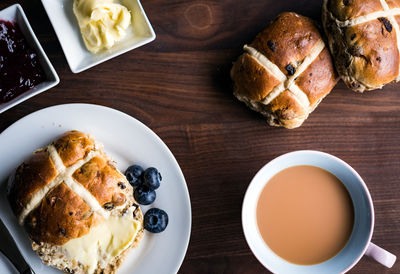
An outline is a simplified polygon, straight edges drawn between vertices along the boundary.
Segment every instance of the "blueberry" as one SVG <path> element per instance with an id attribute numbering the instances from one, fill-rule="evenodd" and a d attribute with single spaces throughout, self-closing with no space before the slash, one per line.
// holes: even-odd
<path id="1" fill-rule="evenodd" d="M 129 183 L 134 187 L 141 185 L 143 183 L 142 176 L 143 172 L 143 168 L 141 166 L 137 165 L 133 165 L 129 167 L 128 168 L 125 172 L 125 175 Z"/>
<path id="2" fill-rule="evenodd" d="M 155 233 L 159 233 L 165 230 L 168 224 L 168 214 L 164 211 L 158 208 L 150 208 L 146 213 L 144 217 L 144 228 L 150 232 Z"/>
<path id="3" fill-rule="evenodd" d="M 136 201 L 140 204 L 144 205 L 148 205 L 152 203 L 153 203 L 156 198 L 156 193 L 155 191 L 150 189 L 146 186 L 144 185 L 140 185 L 142 186 L 138 186 L 134 191 L 134 197 Z"/>
<path id="4" fill-rule="evenodd" d="M 152 167 L 146 169 L 143 174 L 144 185 L 148 186 L 149 188 L 154 190 L 158 188 L 160 186 L 160 182 L 162 179 L 161 175 L 156 168 Z"/>

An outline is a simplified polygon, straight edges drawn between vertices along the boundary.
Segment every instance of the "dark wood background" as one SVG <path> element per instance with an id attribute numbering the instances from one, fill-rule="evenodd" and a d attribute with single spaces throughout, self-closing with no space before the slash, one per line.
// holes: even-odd
<path id="1" fill-rule="evenodd" d="M 70 70 L 49 20 L 39 0 L 20 0 L 29 20 L 43 47 L 62 80 L 59 85 L 11 109 L 0 115 L 0 132 L 19 119 L 35 111 L 52 105 L 81 102 L 105 105 L 122 111 L 137 118 L 157 133 L 169 147 L 176 157 L 185 175 L 191 197 L 193 218 L 192 235 L 186 257 L 180 269 L 180 273 L 268 273 L 251 253 L 244 238 L 241 225 L 241 209 L 243 197 L 248 184 L 257 170 L 270 160 L 284 153 L 296 150 L 309 149 L 324 151 L 340 157 L 356 169 L 367 183 L 374 201 L 376 216 L 375 231 L 373 237 L 374 243 L 400 256 L 400 85 L 388 85 L 381 91 L 358 94 L 347 89 L 341 81 L 332 92 L 311 115 L 301 128 L 290 130 L 269 127 L 260 115 L 251 111 L 233 97 L 229 72 L 232 63 L 241 52 L 242 45 L 249 42 L 279 13 L 285 11 L 295 11 L 319 20 L 322 0 L 243 1 L 235 0 L 194 1 L 170 0 L 143 0 L 142 4 L 157 34 L 156 41 L 79 74 L 73 74 Z M 349 273 L 400 273 L 400 261 L 390 271 L 365 256 Z M 18 1 L 12 0 L 0 0 L 0 10 Z"/>

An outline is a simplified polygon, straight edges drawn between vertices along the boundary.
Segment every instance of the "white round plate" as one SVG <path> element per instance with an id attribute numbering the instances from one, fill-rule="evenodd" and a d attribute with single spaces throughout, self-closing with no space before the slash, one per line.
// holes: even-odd
<path id="1" fill-rule="evenodd" d="M 0 273 L 5 274 L 18 274 L 18 272 L 9 260 L 0 250 Z"/>
<path id="2" fill-rule="evenodd" d="M 138 164 L 146 168 L 152 166 L 156 167 L 162 175 L 162 185 L 157 191 L 157 199 L 151 206 L 141 207 L 144 213 L 151 207 L 157 207 L 166 211 L 169 216 L 169 225 L 163 233 L 153 234 L 145 231 L 145 235 L 138 248 L 131 250 L 117 274 L 132 273 L 177 273 L 183 260 L 188 246 L 191 229 L 191 208 L 189 195 L 186 183 L 180 167 L 171 152 L 158 136 L 142 123 L 128 115 L 116 110 L 102 106 L 86 104 L 67 104 L 46 108 L 33 113 L 16 122 L 0 134 L 0 216 L 16 242 L 22 254 L 36 273 L 61 273 L 56 269 L 43 265 L 39 258 L 31 249 L 28 237 L 13 215 L 6 199 L 6 185 L 9 174 L 38 148 L 44 147 L 63 132 L 75 129 L 93 135 L 95 139 L 104 144 L 104 151 L 117 162 L 117 166 L 123 172 L 130 164 Z"/>

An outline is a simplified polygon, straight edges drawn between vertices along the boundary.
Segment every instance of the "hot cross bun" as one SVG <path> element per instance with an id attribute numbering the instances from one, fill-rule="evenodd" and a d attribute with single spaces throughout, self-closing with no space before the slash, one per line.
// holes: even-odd
<path id="1" fill-rule="evenodd" d="M 132 187 L 103 151 L 102 145 L 96 142 L 92 137 L 77 131 L 70 131 L 65 133 L 44 149 L 37 150 L 31 157 L 18 167 L 14 175 L 10 177 L 8 195 L 10 205 L 20 224 L 24 226 L 32 242 L 32 246 L 45 263 L 61 269 L 69 273 L 114 273 L 120 264 L 128 249 L 138 244 L 143 234 L 143 217 L 140 209 L 134 199 Z M 93 252 L 95 257 L 82 252 L 85 248 Z M 128 227 L 122 233 L 117 228 L 124 225 Z M 125 247 L 119 247 L 122 242 Z"/>
<path id="2" fill-rule="evenodd" d="M 254 110 L 259 112 L 267 117 L 267 122 L 273 126 L 282 126 L 288 128 L 295 128 L 301 126 L 308 116 L 331 90 L 338 80 L 329 52 L 317 28 L 311 19 L 292 12 L 284 12 L 277 17 L 265 30 L 258 34 L 254 41 L 249 45 L 244 46 L 245 53 L 240 56 L 233 66 L 231 74 L 234 84 L 234 95 Z"/>
<path id="3" fill-rule="evenodd" d="M 400 0 L 325 0 L 323 6 L 322 18 L 325 31 L 327 35 L 331 52 L 334 58 L 337 70 L 344 82 L 352 89 L 359 92 L 381 88 L 386 84 L 400 79 L 400 59 L 399 55 L 400 45 L 400 32 L 399 28 L 400 18 Z"/>

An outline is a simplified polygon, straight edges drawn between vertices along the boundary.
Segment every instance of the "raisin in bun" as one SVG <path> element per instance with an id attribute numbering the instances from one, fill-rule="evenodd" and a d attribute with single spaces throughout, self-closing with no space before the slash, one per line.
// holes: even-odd
<path id="1" fill-rule="evenodd" d="M 123 260 L 129 249 L 137 245 L 142 237 L 143 233 L 143 218 L 142 213 L 132 195 L 133 190 L 124 175 L 120 173 L 103 151 L 101 144 L 95 142 L 93 138 L 81 132 L 75 131 L 70 131 L 65 133 L 44 149 L 34 152 L 33 156 L 18 167 L 14 175 L 10 177 L 9 183 L 8 198 L 12 209 L 20 224 L 24 226 L 32 242 L 32 246 L 44 263 L 60 269 L 68 273 L 114 273 Z"/>
<path id="2" fill-rule="evenodd" d="M 329 45 L 332 54 L 334 58 L 337 70 L 344 82 L 352 89 L 359 92 L 381 88 L 386 84 L 400 79 L 400 63 L 399 54 L 400 36 L 398 23 L 400 22 L 400 0 L 325 0 L 323 5 L 322 18 L 325 31 L 328 37 Z"/>
<path id="3" fill-rule="evenodd" d="M 317 28 L 311 19 L 292 12 L 284 12 L 277 17 L 265 30 L 258 34 L 252 44 L 244 46 L 244 52 L 234 64 L 231 73 L 234 84 L 234 94 L 239 100 L 244 102 L 252 109 L 266 116 L 268 123 L 273 126 L 281 126 L 287 128 L 295 128 L 301 126 L 308 116 L 331 90 L 337 82 L 337 78 L 329 52 Z"/>

